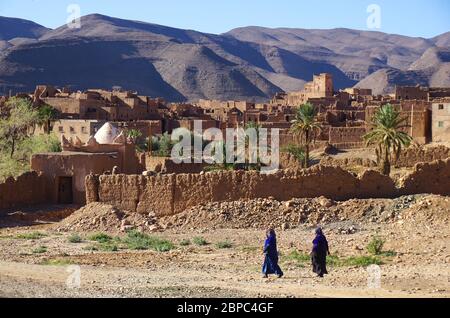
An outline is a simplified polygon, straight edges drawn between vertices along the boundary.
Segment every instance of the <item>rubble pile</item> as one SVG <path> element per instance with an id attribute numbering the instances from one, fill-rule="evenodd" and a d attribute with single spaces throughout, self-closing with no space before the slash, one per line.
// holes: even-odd
<path id="1" fill-rule="evenodd" d="M 114 233 L 125 232 L 129 230 L 136 229 L 143 231 L 152 231 L 156 229 L 156 219 L 152 213 L 146 215 L 124 211 L 118 209 L 110 205 L 99 203 L 90 203 L 75 212 L 61 222 L 55 225 L 57 231 L 68 232 L 94 232 L 98 231 L 103 232 Z"/>
<path id="2" fill-rule="evenodd" d="M 316 198 L 298 198 L 282 202 L 271 198 L 229 202 L 216 202 L 191 208 L 177 215 L 158 218 L 151 212 L 145 214 L 123 211 L 112 206 L 100 203 L 91 203 L 75 212 L 61 222 L 55 225 L 56 231 L 85 232 L 103 231 L 111 233 L 121 233 L 134 229 L 144 232 L 162 231 L 168 229 L 182 230 L 227 228 L 232 229 L 261 229 L 274 228 L 283 230 L 303 226 L 312 226 L 322 225 L 340 234 L 353 234 L 364 228 L 364 224 L 374 223 L 375 224 L 392 223 L 409 225 L 413 226 L 419 222 L 430 224 L 435 222 L 448 224 L 450 213 L 450 198 L 434 195 L 413 195 L 392 199 L 355 199 L 339 202 L 322 197 Z"/>
<path id="3" fill-rule="evenodd" d="M 258 199 L 245 201 L 225 202 L 218 202 L 192 208 L 174 216 L 161 218 L 158 222 L 161 228 L 195 229 L 234 228 L 247 228 L 264 229 L 271 228 L 286 229 L 302 226 L 333 225 L 337 232 L 344 234 L 352 234 L 358 231 L 364 223 L 402 223 L 406 221 L 413 222 L 420 220 L 424 222 L 436 221 L 441 222 L 448 222 L 449 210 L 443 207 L 443 200 L 450 208 L 450 198 L 428 195 L 404 196 L 396 199 L 355 199 L 341 202 L 337 202 L 323 197 L 311 199 L 293 199 L 289 201 L 282 202 L 272 199 Z"/>

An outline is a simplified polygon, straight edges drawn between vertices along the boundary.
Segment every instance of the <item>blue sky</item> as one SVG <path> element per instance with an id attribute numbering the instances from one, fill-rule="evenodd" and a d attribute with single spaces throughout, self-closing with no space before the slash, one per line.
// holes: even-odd
<path id="1" fill-rule="evenodd" d="M 367 7 L 371 4 L 378 4 L 381 10 L 381 28 L 376 31 L 429 38 L 450 30 L 450 0 L 287 0 L 125 0 L 0 0 L 0 16 L 17 17 L 34 21 L 48 27 L 55 28 L 65 23 L 69 14 L 66 7 L 70 4 L 79 4 L 82 15 L 97 13 L 123 18 L 150 22 L 164 25 L 213 33 L 222 33 L 237 27 L 253 25 L 271 27 L 316 28 L 324 29 L 342 27 L 367 30 Z"/>

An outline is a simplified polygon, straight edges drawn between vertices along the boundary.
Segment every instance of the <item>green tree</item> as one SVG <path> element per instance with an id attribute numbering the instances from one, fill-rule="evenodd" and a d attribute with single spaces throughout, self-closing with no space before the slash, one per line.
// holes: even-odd
<path id="1" fill-rule="evenodd" d="M 172 140 L 171 142 L 171 137 L 167 132 L 163 134 L 159 140 L 159 146 L 158 155 L 161 157 L 170 157 L 173 145 Z"/>
<path id="2" fill-rule="evenodd" d="M 306 167 L 304 166 L 305 162 L 305 151 L 303 147 L 293 144 L 289 144 L 282 150 L 287 153 L 288 153 L 294 157 L 301 165 L 301 167 Z"/>
<path id="3" fill-rule="evenodd" d="M 6 105 L 10 110 L 8 115 L 0 120 L 0 139 L 3 141 L 2 146 L 10 149 L 10 158 L 13 157 L 18 143 L 27 137 L 30 129 L 39 122 L 39 114 L 32 106 L 31 102 L 26 99 L 13 97 L 15 98 L 9 99 Z"/>
<path id="4" fill-rule="evenodd" d="M 250 146 L 250 139 L 247 135 L 245 138 L 245 143 L 244 147 L 245 151 L 244 156 L 245 154 L 245 169 L 248 170 L 261 170 L 262 163 L 259 154 L 259 149 Z M 252 146 L 258 146 L 259 142 L 261 125 L 255 122 L 251 121 L 245 125 L 245 130 L 250 129 L 255 129 L 256 132 L 257 144 Z M 255 156 L 256 154 L 256 163 L 250 163 L 250 156 Z M 268 149 L 271 145 L 267 145 Z"/>
<path id="5" fill-rule="evenodd" d="M 49 134 L 50 132 L 51 121 L 56 119 L 58 115 L 58 113 L 56 109 L 49 105 L 45 104 L 39 108 L 38 111 L 38 123 L 36 123 L 44 127 L 44 131 Z"/>
<path id="6" fill-rule="evenodd" d="M 377 110 L 372 120 L 373 130 L 363 136 L 367 146 L 375 146 L 375 150 L 377 158 L 377 162 L 381 169 L 381 172 L 385 175 L 389 175 L 391 171 L 391 162 L 397 160 L 403 148 L 409 147 L 413 138 L 401 129 L 409 126 L 405 123 L 407 118 L 400 118 L 400 112 L 394 108 L 391 104 L 386 104 Z"/>
<path id="7" fill-rule="evenodd" d="M 292 123 L 291 128 L 291 132 L 295 135 L 300 136 L 302 145 L 305 151 L 304 166 L 306 169 L 309 165 L 310 157 L 310 145 L 315 143 L 316 138 L 320 135 L 321 131 L 321 125 L 317 118 L 317 110 L 315 106 L 309 103 L 301 105 L 296 109 L 296 116 Z"/>
<path id="8" fill-rule="evenodd" d="M 134 129 L 129 129 L 126 134 L 128 139 L 130 139 L 133 144 L 137 144 L 138 139 L 142 136 L 142 132 L 138 130 Z"/>

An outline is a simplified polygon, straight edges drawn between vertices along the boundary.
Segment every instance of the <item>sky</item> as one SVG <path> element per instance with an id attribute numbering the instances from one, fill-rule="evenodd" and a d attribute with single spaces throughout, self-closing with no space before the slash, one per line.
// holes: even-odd
<path id="1" fill-rule="evenodd" d="M 30 20 L 50 28 L 55 28 L 65 24 L 71 13 L 66 12 L 70 4 L 78 4 L 82 15 L 97 13 L 127 19 L 143 21 L 174 27 L 218 34 L 226 32 L 234 28 L 248 26 L 281 27 L 326 29 L 339 27 L 375 31 L 428 38 L 450 31 L 450 0 L 285 0 L 94 0 L 0 0 L 0 16 L 15 17 Z M 375 4 L 376 11 L 368 11 L 368 6 Z M 373 22 L 368 24 L 368 19 Z"/>

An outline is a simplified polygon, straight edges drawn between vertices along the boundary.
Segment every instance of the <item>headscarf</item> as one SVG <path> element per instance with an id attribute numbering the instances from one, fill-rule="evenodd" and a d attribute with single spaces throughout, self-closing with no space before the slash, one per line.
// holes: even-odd
<path id="1" fill-rule="evenodd" d="M 266 248 L 269 254 L 273 255 L 277 253 L 277 245 L 276 234 L 274 230 L 275 229 L 268 229 L 266 232 L 266 238 L 264 246 L 265 252 L 266 250 Z"/>
<path id="2" fill-rule="evenodd" d="M 266 233 L 266 237 L 269 238 L 273 237 L 276 238 L 276 234 L 274 230 L 274 229 L 271 228 L 267 230 Z"/>
<path id="3" fill-rule="evenodd" d="M 320 247 L 325 249 L 328 250 L 328 243 L 326 238 L 321 227 L 318 227 L 315 231 L 316 236 L 314 240 L 313 241 L 313 250 L 316 250 Z"/>
<path id="4" fill-rule="evenodd" d="M 315 230 L 315 234 L 318 235 L 323 235 L 323 231 L 321 227 L 319 227 Z"/>

